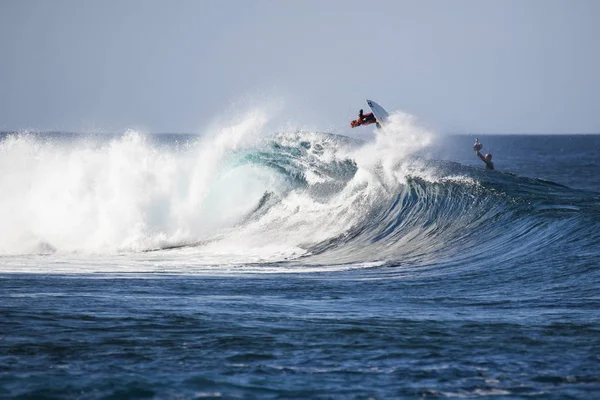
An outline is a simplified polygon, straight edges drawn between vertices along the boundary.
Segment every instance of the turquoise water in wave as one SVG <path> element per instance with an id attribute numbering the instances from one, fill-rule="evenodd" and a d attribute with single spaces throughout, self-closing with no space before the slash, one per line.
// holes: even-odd
<path id="1" fill-rule="evenodd" d="M 367 142 L 324 133 L 298 132 L 265 133 L 251 124 L 206 136 L 124 134 L 108 136 L 63 134 L 3 134 L 0 138 L 0 327 L 0 398 L 271 398 L 275 399 L 420 398 L 595 398 L 600 396 L 600 188 L 599 135 L 479 136 L 486 152 L 493 152 L 497 171 L 486 171 L 471 149 L 474 136 L 437 136 L 400 126 Z"/>

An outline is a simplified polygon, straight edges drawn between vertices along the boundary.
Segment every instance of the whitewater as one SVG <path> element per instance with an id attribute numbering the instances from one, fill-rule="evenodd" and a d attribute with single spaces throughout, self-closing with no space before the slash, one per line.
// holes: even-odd
<path id="1" fill-rule="evenodd" d="M 439 135 L 423 127 L 409 114 L 394 112 L 387 127 L 365 140 L 318 131 L 268 129 L 268 114 L 256 109 L 232 121 L 209 127 L 200 135 L 151 134 L 135 131 L 112 134 L 9 132 L 0 134 L 0 324 L 4 327 L 0 344 L 0 396 L 9 398 L 48 395 L 63 398 L 420 398 L 424 397 L 509 398 L 590 398 L 600 393 L 600 267 L 600 164 L 591 149 L 600 150 L 599 135 L 515 136 L 479 136 L 494 153 L 497 171 L 486 171 L 470 150 L 474 137 Z"/>
<path id="2" fill-rule="evenodd" d="M 276 261 L 308 255 L 312 246 L 336 238 L 362 223 L 381 201 L 406 184 L 406 178 L 424 169 L 417 161 L 401 162 L 412 152 L 428 144 L 432 136 L 426 132 L 413 132 L 409 115 L 398 115 L 392 129 L 380 134 L 374 143 L 367 144 L 338 135 L 307 132 L 264 134 L 265 117 L 254 113 L 237 124 L 199 138 L 187 136 L 169 142 L 133 131 L 111 137 L 42 135 L 27 133 L 7 135 L 2 140 L 2 169 L 13 173 L 3 175 L 0 188 L 5 194 L 0 205 L 4 224 L 0 250 L 2 254 L 71 253 L 104 254 L 145 251 L 180 246 L 199 247 L 205 253 L 247 257 L 245 261 Z M 426 172 L 420 174 L 428 180 L 437 180 Z"/>

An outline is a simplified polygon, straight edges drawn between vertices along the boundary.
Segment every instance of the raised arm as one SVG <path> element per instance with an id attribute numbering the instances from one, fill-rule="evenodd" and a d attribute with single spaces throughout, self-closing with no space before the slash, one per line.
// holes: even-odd
<path id="1" fill-rule="evenodd" d="M 479 150 L 477 150 L 476 153 L 479 158 L 485 163 L 487 164 L 488 163 L 484 156 L 483 156 Z"/>
<path id="2" fill-rule="evenodd" d="M 490 154 L 486 154 L 486 156 L 484 156 L 479 152 L 481 151 L 477 150 L 476 153 L 479 158 L 486 164 L 486 168 L 491 170 L 495 170 L 494 165 L 492 161 L 492 155 Z"/>

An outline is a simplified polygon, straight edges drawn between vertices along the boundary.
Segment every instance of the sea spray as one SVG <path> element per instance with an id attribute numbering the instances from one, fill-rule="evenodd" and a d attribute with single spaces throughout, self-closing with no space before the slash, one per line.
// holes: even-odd
<path id="1" fill-rule="evenodd" d="M 186 146 L 160 146 L 147 135 L 134 131 L 128 131 L 121 135 L 103 136 L 66 135 L 69 139 L 51 135 L 20 133 L 4 136 L 0 143 L 0 191 L 4 194 L 0 200 L 0 254 L 31 253 L 58 250 L 64 252 L 109 252 L 148 249 L 176 243 L 192 243 L 206 234 L 235 223 L 258 202 L 265 189 L 261 187 L 254 192 L 248 185 L 247 179 L 240 176 L 241 184 L 231 184 L 232 193 L 223 195 L 223 199 L 236 198 L 243 207 L 229 207 L 231 202 L 224 201 L 224 207 L 215 209 L 207 206 L 205 201 L 212 189 L 225 155 L 243 145 L 248 136 L 257 134 L 266 120 L 263 113 L 251 113 L 237 124 L 223 128 L 200 139 L 190 139 Z M 239 192 L 236 188 L 245 190 L 245 199 Z"/>
<path id="2" fill-rule="evenodd" d="M 54 251 L 99 253 L 148 250 L 209 241 L 213 244 L 202 250 L 207 251 L 216 246 L 219 253 L 242 253 L 254 248 L 264 258 L 275 260 L 304 254 L 313 245 L 345 234 L 361 223 L 383 195 L 379 186 L 365 184 L 364 177 L 371 174 L 372 183 L 383 178 L 373 173 L 384 168 L 383 180 L 389 184 L 397 168 L 407 156 L 427 143 L 428 135 L 406 114 L 394 114 L 388 127 L 378 133 L 375 142 L 365 144 L 340 136 L 311 132 L 281 132 L 273 135 L 265 133 L 266 113 L 258 110 L 242 116 L 230 125 L 213 125 L 200 137 L 186 139 L 185 144 L 159 144 L 153 137 L 134 131 L 108 137 L 91 135 L 51 136 L 24 133 L 5 136 L 1 143 L 3 173 L 0 179 L 3 211 L 0 253 L 5 254 Z M 252 212 L 266 197 L 269 205 L 252 217 Z"/>
<path id="3" fill-rule="evenodd" d="M 385 127 L 376 131 L 375 140 L 360 148 L 353 156 L 359 167 L 360 172 L 373 172 L 377 171 L 384 184 L 393 185 L 404 181 L 406 171 L 398 170 L 401 165 L 411 155 L 430 145 L 434 141 L 435 134 L 417 124 L 416 119 L 411 115 L 400 111 L 391 114 Z"/>

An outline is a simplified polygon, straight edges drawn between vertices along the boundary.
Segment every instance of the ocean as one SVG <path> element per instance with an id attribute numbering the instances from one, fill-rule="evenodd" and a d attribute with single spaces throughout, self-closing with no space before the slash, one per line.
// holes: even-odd
<path id="1" fill-rule="evenodd" d="M 252 116 L 198 135 L 125 133 L 112 134 L 5 132 L 0 140 L 0 398 L 81 399 L 380 399 L 399 398 L 592 399 L 600 396 L 600 135 L 440 135 L 419 127 L 408 115 L 394 114 L 390 126 L 364 140 L 323 132 L 289 131 L 269 132 L 260 117 Z M 476 136 L 492 155 L 497 170 L 487 170 L 471 149 Z"/>

